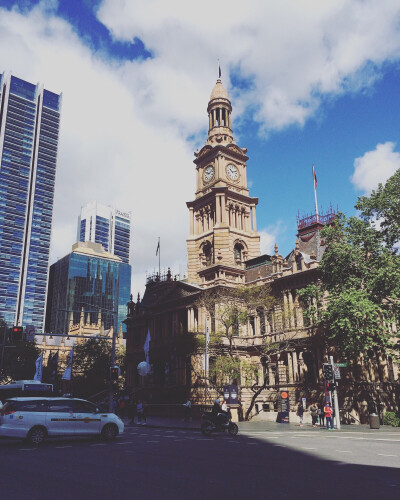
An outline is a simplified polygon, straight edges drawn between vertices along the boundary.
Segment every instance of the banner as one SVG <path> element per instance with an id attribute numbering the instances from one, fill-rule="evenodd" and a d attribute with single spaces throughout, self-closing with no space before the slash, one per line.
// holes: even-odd
<path id="1" fill-rule="evenodd" d="M 33 379 L 36 381 L 42 381 L 43 362 L 43 353 L 37 358 L 36 363 L 36 371 Z"/>
<path id="2" fill-rule="evenodd" d="M 67 366 L 65 370 L 64 374 L 62 378 L 64 380 L 71 380 L 72 374 L 73 353 L 73 347 L 67 357 Z"/>

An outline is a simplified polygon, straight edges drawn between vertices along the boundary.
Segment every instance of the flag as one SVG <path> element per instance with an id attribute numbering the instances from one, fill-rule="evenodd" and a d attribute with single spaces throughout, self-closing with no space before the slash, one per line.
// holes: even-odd
<path id="1" fill-rule="evenodd" d="M 160 239 L 159 239 L 156 251 L 156 256 L 157 256 L 160 249 Z"/>
<path id="2" fill-rule="evenodd" d="M 218 68 L 219 76 L 219 80 L 221 77 L 221 70 L 220 63 L 218 63 Z"/>
<path id="3" fill-rule="evenodd" d="M 52 357 L 50 354 L 48 361 L 47 366 L 49 370 L 49 376 L 50 380 L 56 380 L 58 365 L 59 356 L 59 352 L 57 351 Z"/>
<path id="4" fill-rule="evenodd" d="M 318 188 L 317 187 L 317 179 L 314 167 L 314 163 L 312 166 L 312 171 L 314 183 L 314 189 Z"/>
<path id="5" fill-rule="evenodd" d="M 43 360 L 43 353 L 37 358 L 36 363 L 36 371 L 33 379 L 36 381 L 40 381 L 41 383 L 42 378 Z"/>
<path id="6" fill-rule="evenodd" d="M 146 359 L 148 373 L 150 371 L 149 354 L 149 344 L 151 340 L 150 332 L 149 328 L 148 330 L 144 346 L 145 357 Z"/>
<path id="7" fill-rule="evenodd" d="M 64 380 L 71 380 L 72 374 L 73 353 L 73 348 L 72 348 L 67 357 L 67 366 L 64 372 L 64 374 L 62 378 Z"/>

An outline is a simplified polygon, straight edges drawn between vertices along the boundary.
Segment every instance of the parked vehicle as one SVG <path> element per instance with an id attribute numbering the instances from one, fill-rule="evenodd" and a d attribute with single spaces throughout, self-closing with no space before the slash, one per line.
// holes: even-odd
<path id="1" fill-rule="evenodd" d="M 8 399 L 0 411 L 0 437 L 9 437 L 26 439 L 34 444 L 41 444 L 47 437 L 60 436 L 100 435 L 107 440 L 113 439 L 124 430 L 124 425 L 121 419 L 114 414 L 108 412 L 88 401 L 74 398 L 19 397 Z"/>
<path id="2" fill-rule="evenodd" d="M 53 394 L 53 384 L 43 383 L 39 381 L 31 380 L 19 380 L 17 381 L 13 381 L 7 384 L 0 385 L 0 401 L 4 404 L 6 400 L 15 397 L 52 396 Z"/>
<path id="3" fill-rule="evenodd" d="M 215 432 L 226 432 L 233 436 L 238 435 L 238 427 L 236 423 L 232 422 L 230 412 L 223 421 L 223 420 L 219 418 L 215 418 L 209 413 L 202 414 L 201 431 L 203 435 L 209 435 Z"/>

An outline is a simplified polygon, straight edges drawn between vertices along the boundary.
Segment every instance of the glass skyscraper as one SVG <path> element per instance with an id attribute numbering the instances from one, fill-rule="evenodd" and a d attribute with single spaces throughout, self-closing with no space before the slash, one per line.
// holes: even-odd
<path id="1" fill-rule="evenodd" d="M 56 166 L 59 132 L 61 96 L 45 89 L 39 84 L 35 85 L 9 74 L 2 73 L 0 78 L 0 316 L 10 325 L 34 325 L 37 331 L 42 331 L 44 318 L 46 294 Z"/>
<path id="2" fill-rule="evenodd" d="M 130 298 L 131 272 L 131 266 L 123 262 L 120 258 L 105 251 L 100 244 L 89 242 L 78 242 L 72 246 L 72 252 L 52 265 L 50 269 L 45 329 L 47 333 L 68 333 L 69 322 L 78 323 L 82 308 L 95 319 L 100 311 L 104 328 L 109 329 L 113 324 L 114 332 L 118 331 L 126 318 L 127 310 L 127 304 Z"/>
<path id="3" fill-rule="evenodd" d="M 103 246 L 105 250 L 121 258 L 123 262 L 129 263 L 130 241 L 130 234 L 131 216 L 130 212 L 123 212 L 117 209 L 94 202 L 91 202 L 82 208 L 78 220 L 77 241 L 90 241 L 99 243 Z"/>

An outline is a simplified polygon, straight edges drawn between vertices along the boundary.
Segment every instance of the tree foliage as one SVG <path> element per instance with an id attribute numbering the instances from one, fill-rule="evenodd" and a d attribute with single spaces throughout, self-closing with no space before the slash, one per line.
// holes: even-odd
<path id="1" fill-rule="evenodd" d="M 299 293 L 306 307 L 305 316 L 317 327 L 322 326 L 328 344 L 337 345 L 347 358 L 351 359 L 371 349 L 389 348 L 396 349 L 398 340 L 394 332 L 399 324 L 400 314 L 400 258 L 396 247 L 400 234 L 400 174 L 397 172 L 384 186 L 380 185 L 377 191 L 372 193 L 370 197 L 360 197 L 356 206 L 360 211 L 360 217 L 348 217 L 340 213 L 333 225 L 322 230 L 321 236 L 325 240 L 326 248 L 320 265 L 321 279 L 318 284 L 310 285 Z"/>
<path id="2" fill-rule="evenodd" d="M 109 373 L 111 361 L 111 342 L 104 339 L 90 339 L 84 343 L 78 344 L 74 347 L 73 369 L 73 386 L 74 394 L 81 397 L 89 397 L 106 389 L 108 386 Z M 116 356 L 116 363 L 121 369 L 122 376 L 124 374 L 125 366 L 125 361 L 124 350 L 120 350 Z"/>

